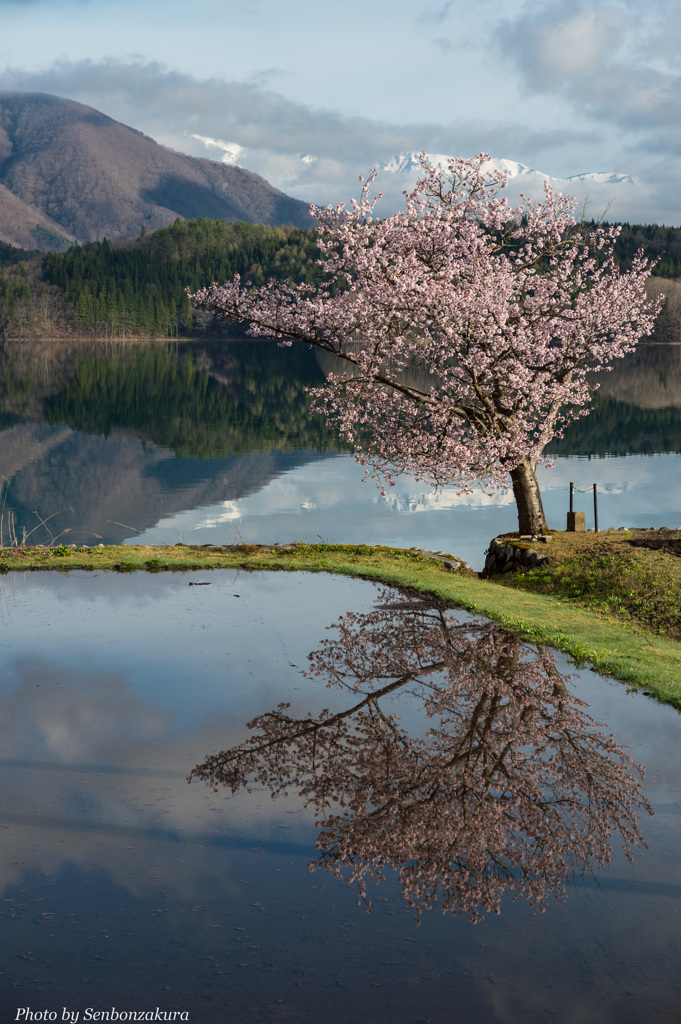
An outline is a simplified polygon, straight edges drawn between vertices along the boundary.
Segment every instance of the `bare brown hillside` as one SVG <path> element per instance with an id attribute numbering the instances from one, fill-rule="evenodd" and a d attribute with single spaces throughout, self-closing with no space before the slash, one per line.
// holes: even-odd
<path id="1" fill-rule="evenodd" d="M 75 243 L 75 237 L 39 210 L 17 197 L 5 186 L 0 183 L 0 241 L 11 244 L 23 249 L 47 249 L 60 251 Z"/>
<path id="2" fill-rule="evenodd" d="M 176 153 L 140 133 L 83 104 L 46 94 L 0 92 L 0 239 L 19 246 L 54 250 L 75 239 L 82 242 L 105 238 L 115 240 L 138 235 L 143 225 L 148 231 L 171 223 L 177 218 L 209 217 L 275 225 L 289 223 L 304 227 L 311 224 L 307 205 L 285 195 L 259 176 L 244 169 Z"/>

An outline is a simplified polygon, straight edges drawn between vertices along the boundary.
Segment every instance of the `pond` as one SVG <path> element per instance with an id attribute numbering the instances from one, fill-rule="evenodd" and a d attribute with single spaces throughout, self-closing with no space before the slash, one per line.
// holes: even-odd
<path id="1" fill-rule="evenodd" d="M 320 418 L 308 415 L 303 389 L 324 378 L 319 356 L 305 347 L 281 349 L 274 342 L 241 340 L 170 344 L 85 343 L 49 340 L 8 344 L 0 350 L 0 530 L 5 543 L 28 536 L 31 544 L 49 542 L 51 536 L 78 542 L 216 543 L 293 541 L 382 544 L 450 551 L 480 569 L 491 537 L 518 526 L 511 494 L 458 494 L 455 486 L 435 493 L 403 475 L 383 498 Z M 648 345 L 604 377 L 594 412 L 552 445 L 555 467 L 540 472 L 547 519 L 557 529 L 565 526 L 570 480 L 582 489 L 599 486 L 599 526 L 680 526 L 681 347 Z M 579 492 L 576 507 L 586 511 L 588 527 L 593 526 L 592 496 Z M 40 524 L 49 517 L 49 534 Z"/>
<path id="2" fill-rule="evenodd" d="M 2 792 L 2 1019 L 49 1010 L 62 1019 L 96 1019 L 93 1012 L 174 1011 L 198 1022 L 422 1022 L 671 1022 L 679 1011 L 680 895 L 679 715 L 544 650 L 527 649 L 488 624 L 358 581 L 324 575 L 212 572 L 185 574 L 34 574 L 2 577 L 0 664 Z"/>
<path id="3" fill-rule="evenodd" d="M 44 574 L 0 577 L 0 670 L 3 851 L 0 1005 L 6 1019 L 87 1019 L 86 1012 L 164 1011 L 204 1022 L 495 1022 L 676 1021 L 679 1001 L 679 719 L 676 714 L 545 651 L 528 650 L 461 613 L 416 605 L 364 582 L 327 576 L 211 573 L 186 575 Z M 307 413 L 304 388 L 320 382 L 325 368 L 312 350 L 247 340 L 138 344 L 45 340 L 0 346 L 0 542 L 212 543 L 296 541 L 368 542 L 449 550 L 480 569 L 490 538 L 517 523 L 510 495 L 459 495 L 452 486 L 434 494 L 406 476 L 383 498 L 323 422 Z M 598 483 L 600 527 L 681 524 L 681 347 L 650 345 L 605 376 L 593 413 L 552 444 L 555 466 L 541 472 L 550 524 L 564 526 L 570 480 L 583 489 Z M 590 494 L 578 493 L 577 503 L 593 526 Z M 611 830 L 614 858 L 602 864 Z"/>

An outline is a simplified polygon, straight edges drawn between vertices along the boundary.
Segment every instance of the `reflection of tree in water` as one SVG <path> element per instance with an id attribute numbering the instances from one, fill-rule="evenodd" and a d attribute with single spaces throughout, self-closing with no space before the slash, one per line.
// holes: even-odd
<path id="1" fill-rule="evenodd" d="M 635 810 L 650 807 L 641 790 L 639 766 L 584 712 L 584 703 L 569 694 L 548 650 L 530 648 L 491 623 L 460 622 L 443 609 L 414 602 L 390 604 L 387 599 L 371 614 L 348 613 L 337 622 L 337 638 L 325 641 L 310 655 L 311 673 L 355 696 L 344 711 L 292 718 L 285 703 L 247 723 L 253 737 L 194 768 L 192 776 L 236 791 L 260 783 L 277 795 L 294 788 L 319 813 L 318 857 L 312 864 L 355 882 L 364 901 L 369 881 L 382 881 L 386 867 L 397 869 L 405 898 L 418 915 L 423 908 L 466 914 L 474 921 L 499 908 L 504 891 L 541 905 L 549 894 L 563 899 L 568 877 L 608 863 L 616 838 L 630 857 L 632 846 L 642 841 Z M 390 697 L 408 689 L 427 716 L 427 728 L 408 731 L 390 707 Z"/>

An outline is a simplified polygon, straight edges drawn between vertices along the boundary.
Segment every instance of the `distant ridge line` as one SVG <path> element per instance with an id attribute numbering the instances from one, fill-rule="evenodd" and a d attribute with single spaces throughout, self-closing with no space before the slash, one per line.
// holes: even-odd
<path id="1" fill-rule="evenodd" d="M 136 129 L 123 124 L 89 106 L 67 99 L 38 92 L 0 92 L 0 241 L 26 249 L 60 251 L 77 242 L 137 237 L 143 227 L 148 231 L 171 224 L 177 219 L 211 218 L 273 225 L 291 224 L 300 228 L 313 226 L 308 204 L 284 194 L 258 175 L 239 167 L 200 158 L 187 156 L 164 147 Z"/>

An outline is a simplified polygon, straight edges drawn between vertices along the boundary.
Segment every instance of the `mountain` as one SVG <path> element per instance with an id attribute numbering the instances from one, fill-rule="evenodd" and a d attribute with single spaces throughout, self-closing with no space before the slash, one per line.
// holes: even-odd
<path id="1" fill-rule="evenodd" d="M 543 198 L 545 180 L 550 183 L 554 191 L 575 197 L 580 205 L 588 204 L 588 215 L 599 219 L 607 209 L 609 219 L 629 219 L 629 208 L 643 207 L 646 199 L 644 188 L 638 180 L 628 175 L 616 172 L 585 172 L 563 178 L 555 177 L 516 161 L 502 158 L 491 158 L 484 166 L 484 170 L 499 170 L 507 176 L 508 182 L 505 193 L 510 202 L 517 202 L 521 192 L 536 199 Z M 395 155 L 379 168 L 377 186 L 386 192 L 389 200 L 393 200 L 398 187 L 400 191 L 411 191 L 422 174 L 419 153 L 412 152 Z M 447 155 L 427 153 L 427 159 L 433 165 L 446 170 L 450 159 Z"/>
<path id="2" fill-rule="evenodd" d="M 285 195 L 259 176 L 241 168 L 174 152 L 139 132 L 83 104 L 47 94 L 0 92 L 0 240 L 24 248 L 59 250 L 73 243 L 108 238 L 112 240 L 138 236 L 143 226 L 147 231 L 173 223 L 176 219 L 205 217 L 276 225 L 289 223 L 302 227 L 312 225 L 308 205 Z"/>
<path id="3" fill-rule="evenodd" d="M 0 183 L 0 241 L 9 243 L 22 249 L 52 249 L 59 250 L 73 244 L 76 240 L 74 236 L 41 211 L 15 195 L 5 185 Z"/>

